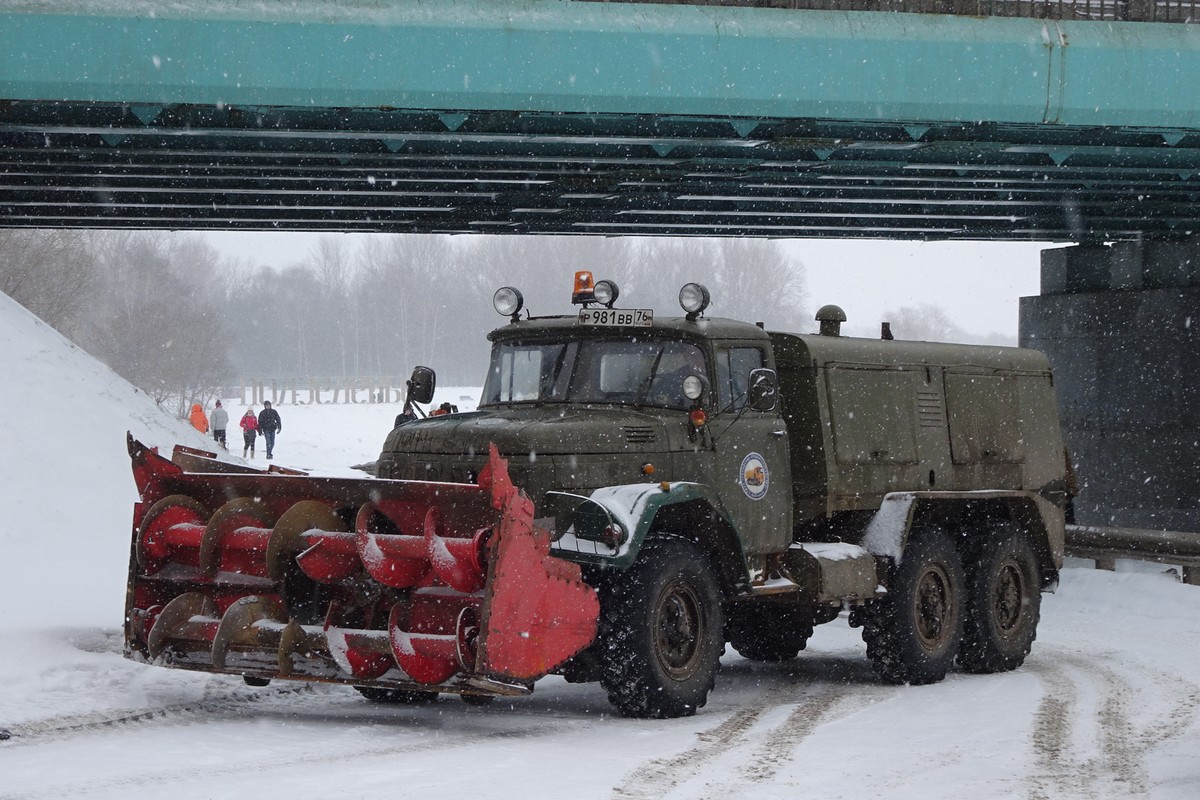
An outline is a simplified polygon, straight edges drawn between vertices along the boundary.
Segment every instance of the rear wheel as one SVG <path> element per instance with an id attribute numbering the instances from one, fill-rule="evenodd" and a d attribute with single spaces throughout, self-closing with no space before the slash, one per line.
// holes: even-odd
<path id="1" fill-rule="evenodd" d="M 610 701 L 624 717 L 669 718 L 693 715 L 704 704 L 713 686 L 723 648 L 723 622 L 719 587 L 705 556 L 693 543 L 674 538 L 648 541 L 642 548 L 636 563 L 607 587 L 602 598 L 602 682 Z"/>
<path id="2" fill-rule="evenodd" d="M 806 615 L 799 609 L 791 606 L 776 604 L 757 604 L 735 607 L 730 611 L 727 629 L 730 643 L 737 652 L 745 658 L 753 661 L 776 662 L 795 658 L 806 645 L 813 632 L 811 614 Z"/>
<path id="3" fill-rule="evenodd" d="M 876 671 L 887 681 L 893 683 L 927 684 L 942 680 L 958 653 L 962 636 L 964 609 L 964 577 L 959 555 L 948 535 L 936 527 L 914 532 L 903 552 L 901 562 L 892 568 L 887 597 L 876 603 L 866 619 L 863 632 L 868 654 Z"/>
<path id="4" fill-rule="evenodd" d="M 366 699 L 375 703 L 399 705 L 423 705 L 435 702 L 439 694 L 435 692 L 395 689 L 379 687 L 355 686 L 354 688 Z"/>
<path id="5" fill-rule="evenodd" d="M 988 673 L 1012 670 L 1020 666 L 1031 649 L 1040 615 L 1040 572 L 1036 555 L 1026 535 L 1014 526 L 1006 523 L 980 542 L 973 551 L 966 581 L 966 610 L 963 641 L 958 658 L 959 664 L 969 672 Z"/>

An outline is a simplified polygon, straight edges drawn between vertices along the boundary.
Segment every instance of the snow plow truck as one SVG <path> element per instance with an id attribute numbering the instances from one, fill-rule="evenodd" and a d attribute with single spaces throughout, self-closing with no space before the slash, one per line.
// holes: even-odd
<path id="1" fill-rule="evenodd" d="M 511 286 L 496 291 L 494 306 L 511 321 L 490 333 L 491 359 L 478 410 L 403 421 L 388 434 L 372 478 L 321 478 L 276 467 L 264 472 L 177 447 L 170 461 L 130 437 L 129 449 L 140 501 L 135 507 L 125 623 L 126 655 L 162 666 L 240 675 L 252 686 L 283 679 L 344 683 L 374 701 L 417 705 L 451 692 L 470 702 L 531 693 L 538 679 L 553 672 L 572 682 L 597 682 L 623 716 L 660 718 L 690 715 L 707 702 L 726 644 L 753 662 L 796 658 L 817 625 L 841 618 L 861 629 L 873 667 L 889 683 L 928 684 L 955 668 L 986 674 L 1020 667 L 1035 638 L 1042 592 L 1055 586 L 1063 555 L 1066 466 L 1051 372 L 1041 353 L 1015 348 L 852 338 L 840 335 L 841 308 L 821 308 L 819 334 L 768 333 L 761 325 L 706 316 L 710 293 L 697 283 L 680 290 L 681 316 L 665 318 L 648 309 L 616 309 L 617 285 L 581 271 L 574 282 L 575 314 L 522 317 L 524 298 Z M 418 366 L 409 384 L 409 406 L 432 402 L 435 374 Z"/>

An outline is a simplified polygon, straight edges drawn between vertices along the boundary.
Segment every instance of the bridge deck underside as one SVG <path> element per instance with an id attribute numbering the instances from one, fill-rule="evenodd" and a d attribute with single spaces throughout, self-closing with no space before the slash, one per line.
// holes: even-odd
<path id="1" fill-rule="evenodd" d="M 0 107 L 0 226 L 56 226 L 425 232 L 551 233 L 1042 240 L 1126 239 L 1141 235 L 1176 238 L 1200 229 L 1200 134 L 1135 128 L 993 124 L 934 125 L 785 119 L 524 112 L 427 111 L 10 102 Z"/>
<path id="2" fill-rule="evenodd" d="M 1094 240 L 1188 236 L 1200 226 L 1200 39 L 1194 26 L 649 4 L 487 0 L 360 0 L 356 2 L 214 3 L 201 0 L 0 0 L 0 226 L 51 226 L 752 236 Z"/>

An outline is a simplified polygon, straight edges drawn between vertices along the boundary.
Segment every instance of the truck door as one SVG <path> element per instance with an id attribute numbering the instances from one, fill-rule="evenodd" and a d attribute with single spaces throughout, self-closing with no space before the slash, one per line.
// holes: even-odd
<path id="1" fill-rule="evenodd" d="M 715 405 L 717 411 L 709 424 L 709 433 L 714 443 L 716 455 L 712 481 L 739 530 L 748 555 L 777 552 L 787 547 L 792 540 L 792 497 L 790 481 L 790 458 L 788 436 L 779 404 L 772 411 L 755 411 L 747 406 L 748 378 L 751 370 L 769 365 L 763 343 L 723 344 L 715 349 L 716 368 Z"/>

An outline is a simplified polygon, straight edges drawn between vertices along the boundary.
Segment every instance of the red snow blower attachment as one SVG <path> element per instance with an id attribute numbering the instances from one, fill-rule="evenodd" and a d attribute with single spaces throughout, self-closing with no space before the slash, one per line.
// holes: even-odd
<path id="1" fill-rule="evenodd" d="M 277 468 L 264 472 L 214 460 L 214 455 L 178 447 L 169 461 L 129 436 L 128 445 L 141 501 L 136 505 L 126 613 L 126 652 L 167 666 L 244 675 L 251 681 L 280 678 L 336 682 L 376 688 L 471 694 L 518 694 L 591 644 L 596 635 L 599 606 L 595 590 L 583 581 L 578 566 L 550 555 L 550 533 L 533 525 L 533 504 L 509 479 L 506 462 L 494 448 L 477 484 L 312 477 Z"/>

